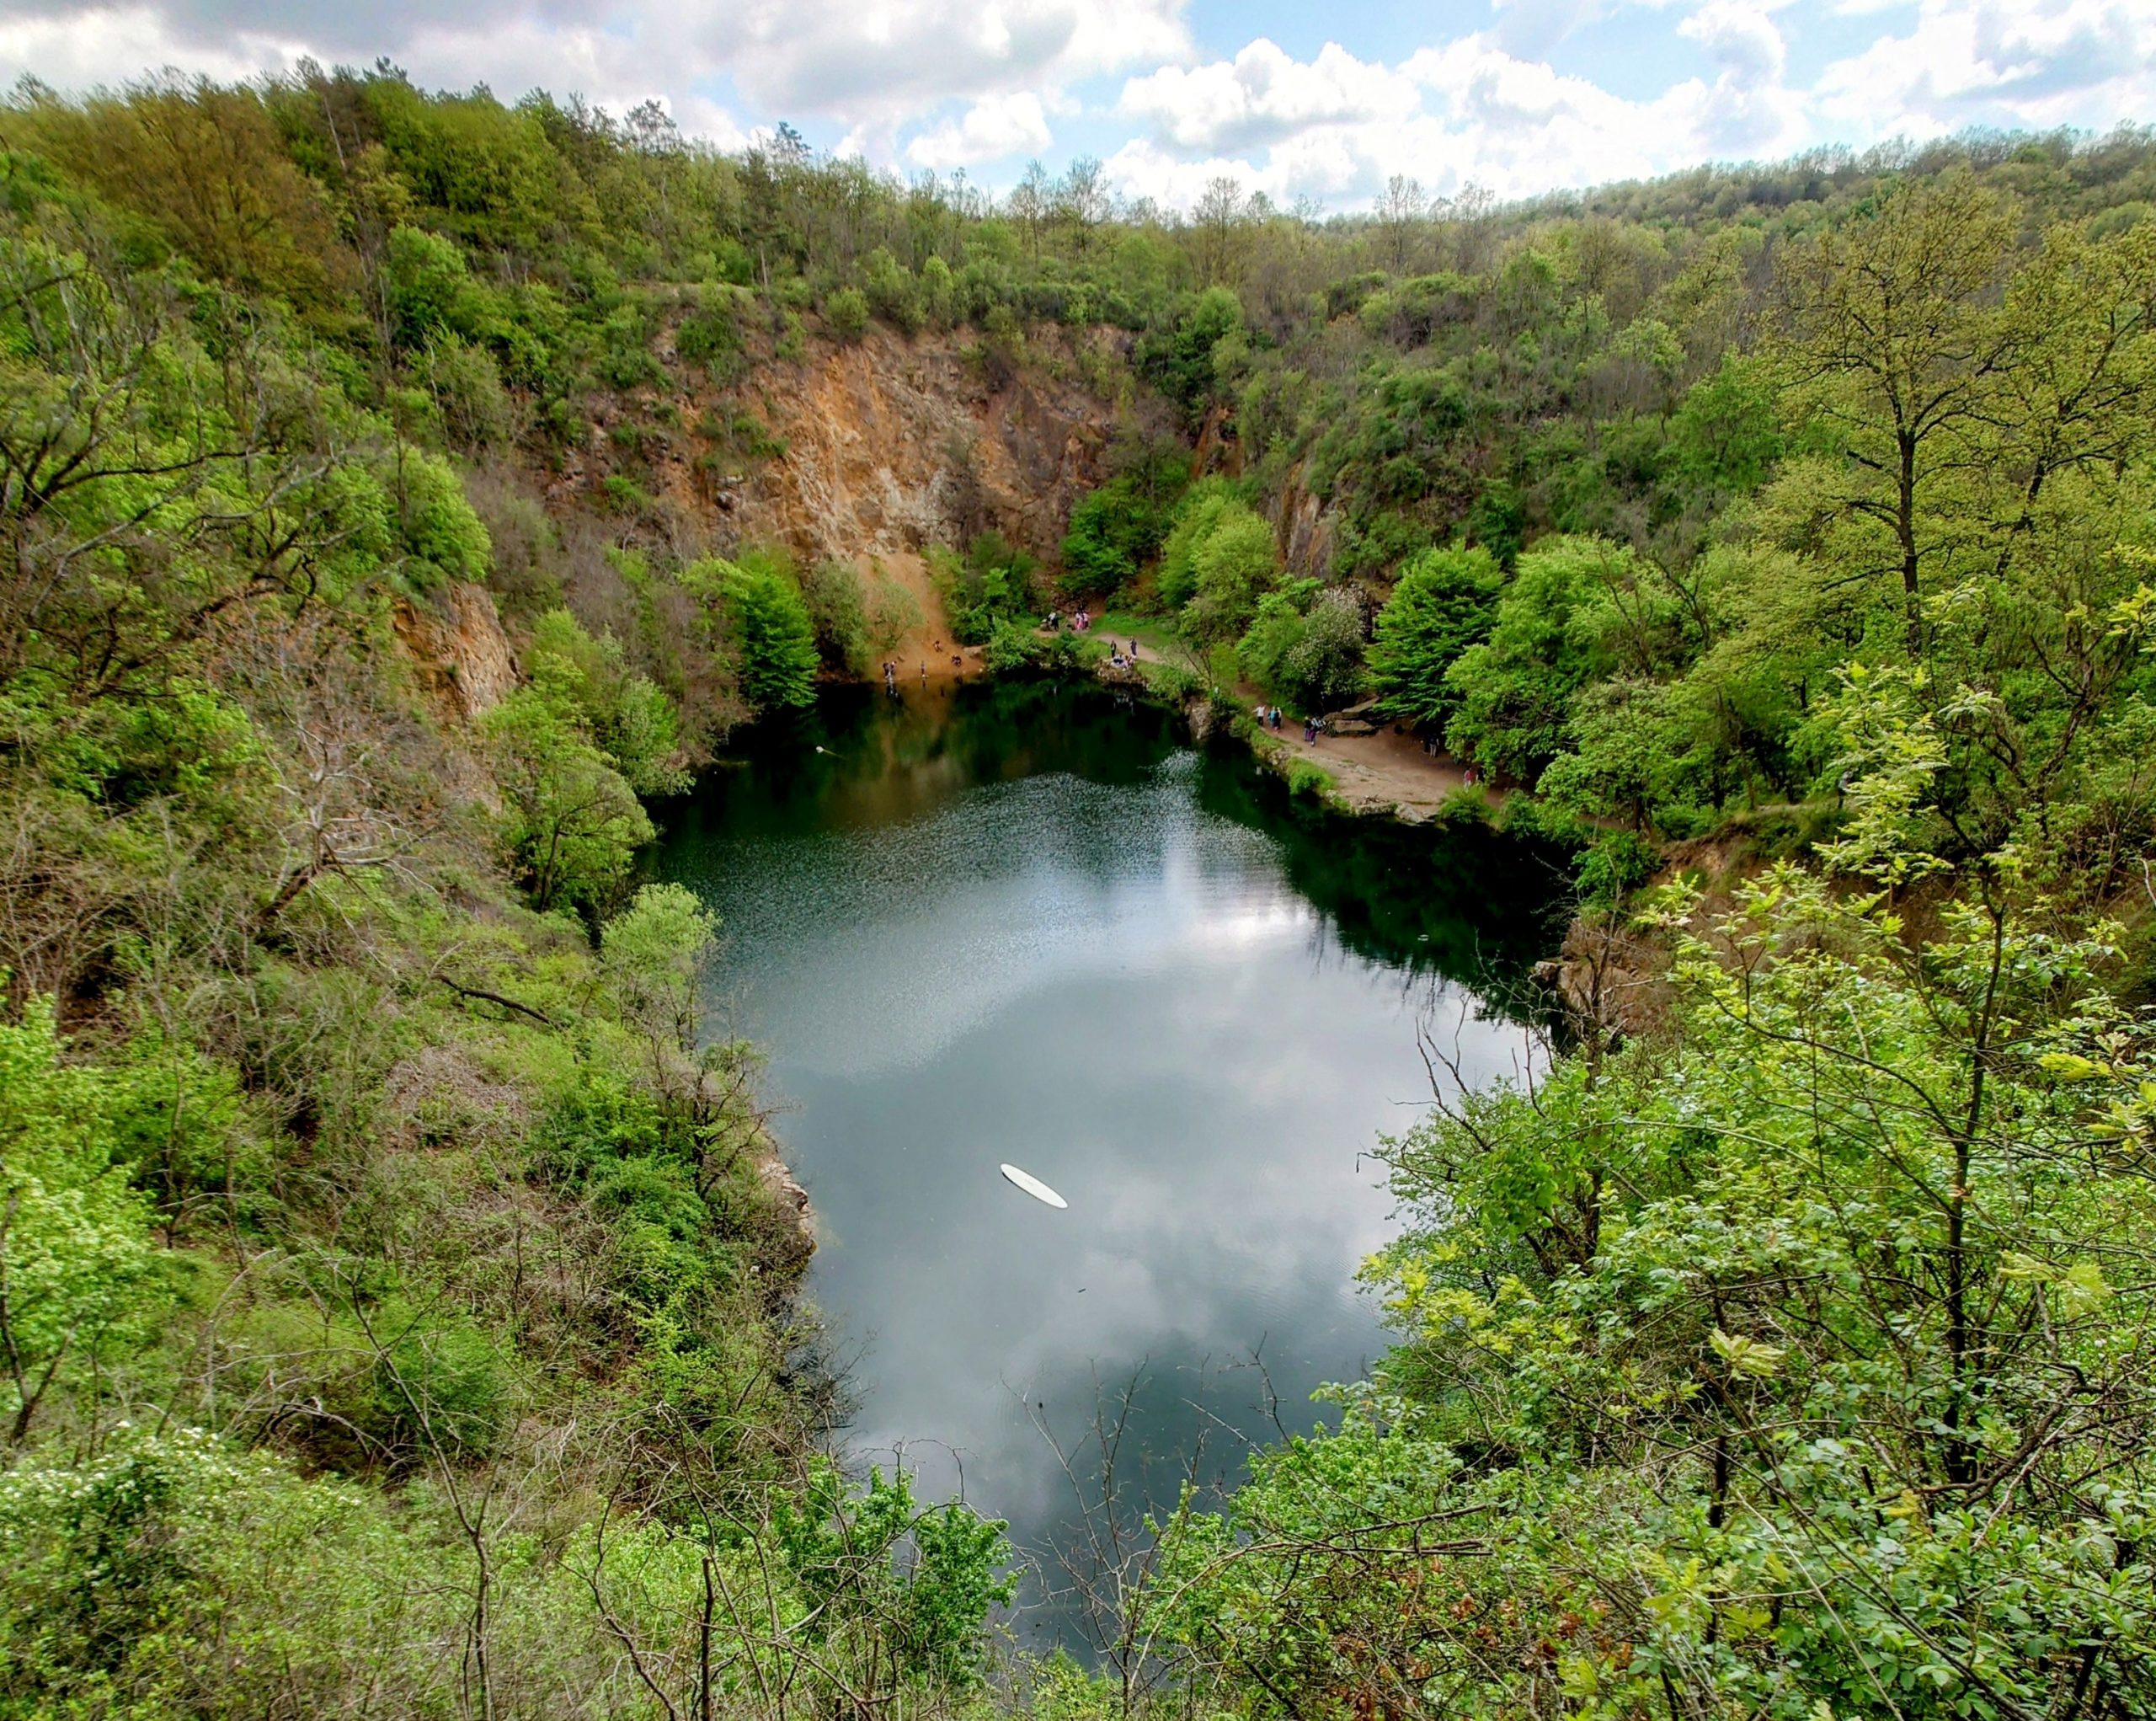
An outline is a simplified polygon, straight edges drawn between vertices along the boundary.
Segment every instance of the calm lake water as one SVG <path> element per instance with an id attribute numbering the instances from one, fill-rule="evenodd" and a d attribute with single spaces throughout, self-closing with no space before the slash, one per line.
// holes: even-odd
<path id="1" fill-rule="evenodd" d="M 802 721 L 760 729 L 670 815 L 657 870 L 694 886 L 724 920 L 714 1018 L 766 1045 L 786 1156 L 812 1196 L 820 1243 L 808 1282 L 852 1388 L 852 1443 L 867 1457 L 901 1449 L 926 1495 L 962 1489 L 1039 1563 L 1019 1630 L 1075 1637 L 1058 1559 L 1081 1559 L 1078 1503 L 1057 1445 L 1089 1489 L 1100 1466 L 1088 1437 L 1098 1406 L 1135 1382 L 1134 1411 L 1119 1459 L 1129 1504 L 1150 1489 L 1168 1500 L 1193 1452 L 1207 1479 L 1235 1480 L 1252 1440 L 1321 1420 L 1312 1390 L 1360 1374 L 1385 1339 L 1355 1268 L 1388 1234 L 1389 1203 L 1369 1150 L 1416 1119 L 1432 1095 L 1417 1029 L 1432 1031 L 1472 1082 L 1515 1072 L 1527 1040 L 1504 1004 L 1551 943 L 1554 876 L 1534 852 L 1482 831 L 1443 835 L 1333 818 L 1293 800 L 1235 750 L 1193 751 L 1174 719 L 1091 686 L 1024 683 L 834 694 Z M 1043 1178 L 1070 1201 L 1054 1211 L 1003 1180 L 1003 1160 Z"/>

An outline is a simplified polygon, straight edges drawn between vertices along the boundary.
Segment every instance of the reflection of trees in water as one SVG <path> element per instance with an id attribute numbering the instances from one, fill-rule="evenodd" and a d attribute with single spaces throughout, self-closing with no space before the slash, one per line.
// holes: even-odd
<path id="1" fill-rule="evenodd" d="M 1248 1355 L 1225 1361 L 1207 1356 L 1166 1368 L 1145 1358 L 1109 1376 L 1095 1364 L 1052 1394 L 1022 1392 L 1021 1408 L 1054 1469 L 1061 1516 L 1042 1544 L 1018 1549 L 1030 1567 L 1021 1604 L 1056 1642 L 1119 1683 L 1122 1713 L 1166 1681 L 1173 1667 L 1153 1638 L 1138 1599 L 1154 1574 L 1160 1543 L 1156 1528 L 1182 1508 L 1214 1508 L 1242 1478 L 1251 1454 L 1290 1437 L 1260 1342 Z M 1311 1419 L 1337 1424 L 1337 1414 Z"/>
<path id="2" fill-rule="evenodd" d="M 1107 784 L 1140 783 L 1177 746 L 1178 723 L 1171 714 L 1148 707 L 1120 708 L 1113 697 L 1088 684 L 1029 680 L 978 682 L 902 691 L 895 701 L 878 689 L 848 687 L 827 689 L 814 708 L 771 718 L 749 729 L 691 794 L 667 810 L 675 832 L 752 826 L 775 831 L 900 820 L 931 810 L 967 788 L 1058 772 Z"/>
<path id="3" fill-rule="evenodd" d="M 706 833 L 867 828 L 922 817 L 972 788 L 1059 772 L 1107 786 L 1143 787 L 1187 739 L 1177 715 L 1084 682 L 1005 679 L 903 691 L 894 701 L 878 687 L 832 687 L 812 709 L 770 719 L 744 733 L 734 754 L 665 814 L 675 840 L 694 843 Z M 1321 912 L 1338 949 L 1360 958 L 1464 983 L 1494 1007 L 1522 1018 L 1534 1013 L 1529 970 L 1558 942 L 1569 874 L 1555 852 L 1476 824 L 1408 826 L 1379 818 L 1349 818 L 1290 794 L 1232 743 L 1203 750 L 1194 778 L 1198 808 L 1272 840 L 1290 885 Z M 1129 866 L 1168 837 L 1120 820 L 1060 834 L 1071 860 Z"/>
<path id="4" fill-rule="evenodd" d="M 1476 824 L 1410 826 L 1383 818 L 1349 818 L 1289 794 L 1283 784 L 1237 751 L 1218 746 L 1205 751 L 1198 799 L 1203 810 L 1262 831 L 1278 844 L 1289 882 L 1327 918 L 1342 948 L 1364 959 L 1435 973 L 1461 983 L 1513 1014 L 1529 1014 L 1529 970 L 1552 952 L 1561 930 L 1569 875 L 1555 852 Z"/>

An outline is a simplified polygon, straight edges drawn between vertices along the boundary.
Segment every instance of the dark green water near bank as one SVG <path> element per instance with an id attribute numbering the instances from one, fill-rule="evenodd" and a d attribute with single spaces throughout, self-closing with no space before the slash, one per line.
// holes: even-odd
<path id="1" fill-rule="evenodd" d="M 1387 1236 L 1389 1205 L 1369 1150 L 1413 1122 L 1431 1096 L 1417 1031 L 1431 1033 L 1471 1082 L 1520 1069 L 1527 969 L 1554 946 L 1558 880 L 1548 858 L 1481 829 L 1445 832 L 1338 818 L 1293 799 L 1236 748 L 1193 749 L 1175 718 L 1088 685 L 1023 682 L 904 691 L 838 690 L 802 719 L 760 727 L 668 815 L 656 870 L 693 885 L 724 919 L 724 953 L 712 986 L 717 1019 L 769 1047 L 782 1141 L 813 1200 L 821 1243 L 808 1282 L 852 1383 L 855 1446 L 868 1458 L 902 1447 L 926 1494 L 963 1490 L 1043 1568 L 1027 1591 L 1038 1605 L 1080 1550 L 1079 1507 L 1057 1445 L 1090 1484 L 1096 1406 L 1135 1380 L 1135 1413 L 1121 1455 L 1125 1485 L 1168 1499 L 1193 1451 L 1206 1478 L 1233 1481 L 1252 1440 L 1318 1420 L 1312 1389 L 1360 1373 L 1385 1339 L 1354 1269 Z M 1000 1161 L 1024 1166 L 1069 1198 L 1065 1212 L 1035 1203 L 998 1175 Z M 1020 1631 L 1075 1634 L 1070 1608 L 1034 1606 Z"/>

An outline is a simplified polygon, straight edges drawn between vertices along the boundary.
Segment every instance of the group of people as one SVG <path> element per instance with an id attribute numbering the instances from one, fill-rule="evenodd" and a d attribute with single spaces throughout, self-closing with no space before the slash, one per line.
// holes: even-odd
<path id="1" fill-rule="evenodd" d="M 1255 715 L 1261 726 L 1276 730 L 1282 729 L 1283 719 L 1280 708 L 1277 704 L 1270 705 L 1262 704 L 1256 708 Z M 1314 739 L 1314 719 L 1305 719 L 1305 738 L 1307 742 Z"/>
<path id="2" fill-rule="evenodd" d="M 1090 628 L 1091 617 L 1089 611 L 1081 607 L 1069 618 L 1073 632 L 1083 632 Z M 1060 630 L 1065 618 L 1060 611 L 1050 612 L 1045 620 L 1048 631 L 1056 632 Z"/>

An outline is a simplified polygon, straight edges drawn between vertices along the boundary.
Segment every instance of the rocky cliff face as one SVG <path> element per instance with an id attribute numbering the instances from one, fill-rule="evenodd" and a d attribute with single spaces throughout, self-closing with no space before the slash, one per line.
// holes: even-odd
<path id="1" fill-rule="evenodd" d="M 513 693 L 520 679 L 514 653 L 490 594 L 479 585 L 452 585 L 439 610 L 399 600 L 392 617 L 393 628 L 412 665 L 419 688 L 437 719 L 449 724 L 467 723 Z"/>
<path id="2" fill-rule="evenodd" d="M 766 410 L 771 430 L 787 446 L 784 455 L 757 470 L 742 491 L 737 514 L 744 533 L 783 537 L 811 555 L 894 554 L 939 542 L 958 542 L 990 526 L 1044 557 L 1054 554 L 1072 505 L 1102 478 L 1102 458 L 1117 410 L 1075 375 L 1079 348 L 1052 352 L 1009 378 L 995 378 L 950 339 L 907 341 L 879 329 L 859 344 L 832 350 L 796 368 L 795 377 L 767 378 Z"/>
<path id="3" fill-rule="evenodd" d="M 1296 467 L 1273 500 L 1271 517 L 1289 569 L 1297 575 L 1323 577 L 1329 572 L 1334 539 L 1334 516 L 1316 495 L 1302 488 L 1300 466 Z"/>
<path id="4" fill-rule="evenodd" d="M 1104 478 L 1103 459 L 1118 425 L 1127 420 L 1165 433 L 1171 422 L 1163 403 L 1131 400 L 1118 348 L 1129 338 L 1113 331 L 1038 333 L 1017 365 L 988 356 L 971 335 L 926 334 L 911 339 L 874 324 L 857 343 L 817 343 L 798 361 L 755 353 L 746 382 L 728 392 L 690 387 L 670 398 L 661 390 L 623 398 L 595 423 L 593 448 L 553 486 L 595 490 L 616 460 L 620 423 L 696 425 L 712 414 L 746 414 L 783 452 L 725 468 L 692 429 L 648 435 L 642 445 L 648 486 L 719 541 L 783 541 L 805 559 L 894 557 L 993 530 L 1053 561 L 1072 505 Z"/>

